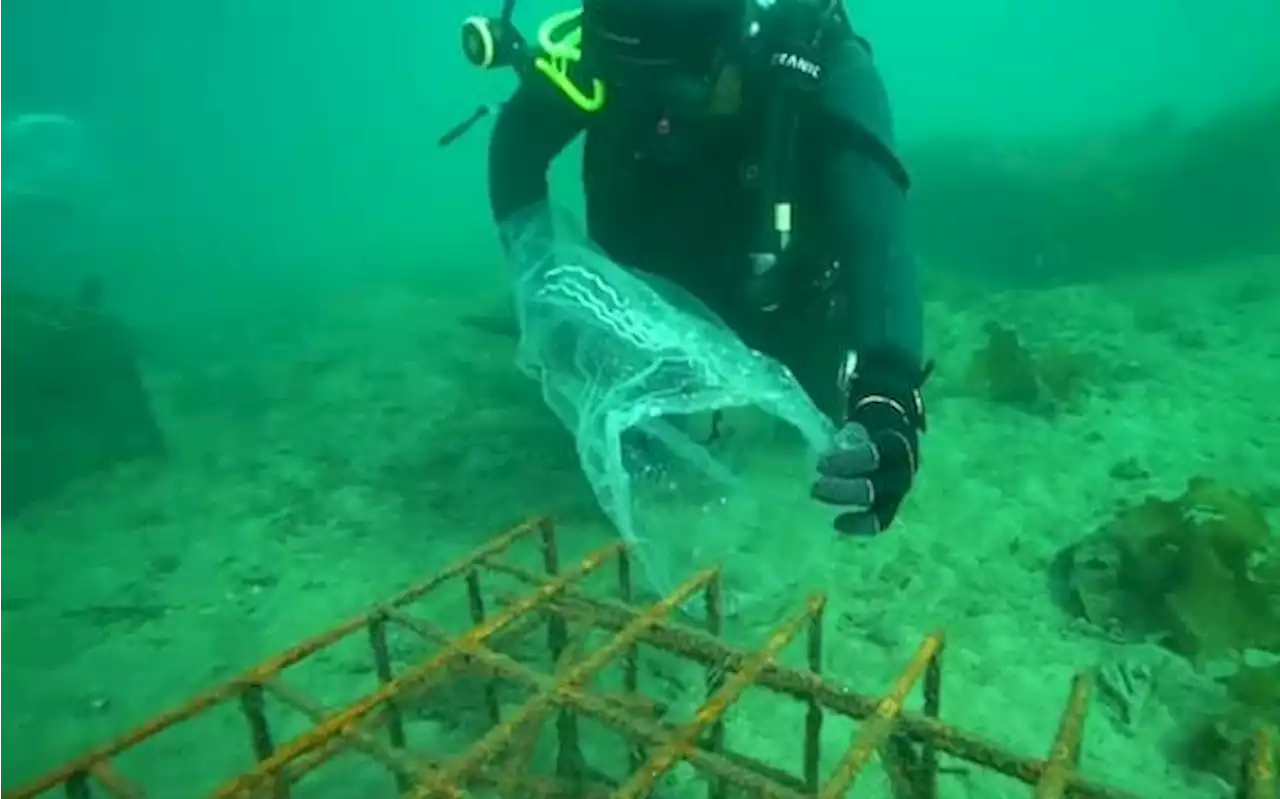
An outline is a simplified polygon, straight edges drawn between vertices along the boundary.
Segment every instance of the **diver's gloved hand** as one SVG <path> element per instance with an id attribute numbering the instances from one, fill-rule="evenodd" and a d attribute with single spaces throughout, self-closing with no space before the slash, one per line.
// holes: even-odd
<path id="1" fill-rule="evenodd" d="M 912 484 L 919 465 L 919 437 L 926 427 L 925 414 L 919 391 L 930 368 L 910 374 L 910 370 L 888 368 L 888 364 L 872 362 L 860 368 L 855 361 L 847 372 L 846 388 L 849 401 L 846 424 L 839 430 L 832 448 L 821 456 L 818 466 L 819 476 L 812 489 L 813 496 L 820 501 L 845 510 L 835 520 L 836 530 L 849 535 L 876 535 L 889 527 Z"/>

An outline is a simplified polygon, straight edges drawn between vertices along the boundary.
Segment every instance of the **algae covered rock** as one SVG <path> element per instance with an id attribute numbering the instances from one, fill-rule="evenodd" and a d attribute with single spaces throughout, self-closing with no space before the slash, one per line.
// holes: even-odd
<path id="1" fill-rule="evenodd" d="M 1014 407 L 1029 413 L 1049 417 L 1074 409 L 1087 394 L 1090 376 L 1096 367 L 1088 358 L 1061 348 L 1052 348 L 1033 353 L 1022 341 L 1015 329 L 990 321 L 983 328 L 984 342 L 972 357 L 966 375 L 966 382 L 970 391 L 995 403 Z"/>
<path id="2" fill-rule="evenodd" d="M 1260 727 L 1280 725 L 1280 550 L 1268 527 L 1262 505 L 1256 498 L 1206 478 L 1193 478 L 1181 495 L 1173 499 L 1150 498 L 1121 510 L 1094 533 L 1060 553 L 1053 570 L 1060 599 L 1071 613 L 1115 639 L 1153 641 L 1184 657 L 1218 682 L 1224 696 L 1215 710 L 1192 719 L 1181 747 L 1183 760 L 1193 767 L 1233 782 L 1240 774 L 1241 759 Z"/>
<path id="3" fill-rule="evenodd" d="M 1280 560 L 1260 503 L 1251 497 L 1207 478 L 1194 478 L 1181 496 L 1171 500 L 1152 497 L 1121 510 L 1095 533 L 1061 553 L 1058 566 L 1068 609 L 1089 623 L 1124 639 L 1153 640 L 1199 664 L 1231 658 L 1248 650 L 1280 651 Z"/>
<path id="4" fill-rule="evenodd" d="M 130 341 L 121 327 L 92 307 L 98 290 L 90 287 L 78 305 L 53 301 L 9 290 L 2 296 L 3 400 L 3 510 L 6 518 L 58 493 L 66 484 L 118 463 L 163 453 L 164 440 L 153 416 Z"/>
<path id="5" fill-rule="evenodd" d="M 1184 760 L 1199 770 L 1214 773 L 1230 783 L 1239 778 L 1241 753 L 1250 751 L 1260 728 L 1270 728 L 1275 761 L 1280 763 L 1280 739 L 1273 732 L 1280 729 L 1280 659 L 1261 665 L 1243 664 L 1223 682 L 1226 692 L 1226 703 L 1219 711 L 1201 719 L 1192 728 L 1182 747 Z"/>

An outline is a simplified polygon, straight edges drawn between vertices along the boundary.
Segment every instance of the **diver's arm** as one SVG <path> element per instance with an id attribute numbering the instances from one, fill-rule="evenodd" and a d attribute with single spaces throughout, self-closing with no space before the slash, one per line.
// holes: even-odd
<path id="1" fill-rule="evenodd" d="M 894 150 L 892 117 L 885 89 L 865 44 L 856 39 L 843 44 L 827 64 L 822 101 L 827 137 L 825 149 L 830 155 L 824 171 L 826 210 L 836 257 L 843 266 L 840 279 L 850 307 L 848 347 L 859 355 L 859 372 L 866 368 L 894 371 L 893 378 L 919 381 L 923 358 L 922 298 L 916 263 L 907 241 L 904 212 L 908 178 Z"/>
<path id="2" fill-rule="evenodd" d="M 549 84 L 535 78 L 522 82 L 512 97 L 500 110 L 491 138 L 488 155 L 489 176 L 488 181 L 490 205 L 495 220 L 500 226 L 510 221 L 513 215 L 532 206 L 546 203 L 549 195 L 547 173 L 553 160 L 585 127 L 584 117 Z"/>

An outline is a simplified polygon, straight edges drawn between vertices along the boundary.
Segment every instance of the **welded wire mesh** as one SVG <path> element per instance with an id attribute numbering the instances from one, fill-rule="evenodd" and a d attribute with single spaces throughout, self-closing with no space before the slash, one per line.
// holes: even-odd
<path id="1" fill-rule="evenodd" d="M 3 794 L 3 799 L 33 799 L 60 789 L 69 797 L 106 796 L 133 799 L 156 795 L 118 771 L 114 762 L 134 748 L 226 703 L 237 703 L 257 763 L 206 794 L 219 799 L 288 798 L 305 777 L 339 756 L 355 752 L 386 770 L 389 794 L 420 799 L 439 797 L 599 798 L 634 799 L 650 795 L 663 777 L 683 762 L 703 777 L 709 799 L 743 795 L 784 799 L 856 797 L 859 780 L 875 760 L 884 768 L 895 799 L 937 799 L 940 754 L 1022 781 L 1036 798 L 1135 799 L 1128 793 L 1089 781 L 1076 771 L 1092 687 L 1090 674 L 1076 676 L 1047 758 L 1025 757 L 941 722 L 943 633 L 928 634 L 883 697 L 865 696 L 825 680 L 821 675 L 824 595 L 813 594 L 753 651 L 730 645 L 721 638 L 721 589 L 717 569 L 699 571 L 649 607 L 633 606 L 631 557 L 621 543 L 603 547 L 575 564 L 562 568 L 553 523 L 541 518 L 508 530 L 460 561 L 373 608 L 294 647 L 37 779 Z M 768 688 L 782 702 L 801 702 L 805 708 L 801 767 L 796 775 L 725 748 L 726 714 L 750 687 Z M 479 738 L 451 756 L 428 755 L 414 746 L 406 731 L 405 708 L 424 696 L 448 692 L 459 675 L 479 676 L 487 727 Z M 335 709 L 286 683 L 284 671 L 363 631 L 367 637 L 377 684 L 368 692 Z M 706 669 L 706 699 L 687 719 L 671 721 L 642 689 L 637 653 L 645 645 Z M 1262 730 L 1242 760 L 1239 799 L 1275 799 L 1277 791 L 1271 732 Z M 417 601 L 460 581 L 465 588 L 471 628 L 456 635 L 406 610 Z M 590 721 L 628 740 L 626 764 L 621 774 L 586 759 L 580 724 Z M 861 722 L 843 755 L 824 777 L 820 744 L 825 720 L 834 713 Z M 410 632 L 433 650 L 396 674 L 388 644 L 389 629 Z M 267 712 L 273 704 L 289 708 L 308 719 L 306 731 L 278 741 Z M 543 630 L 548 657 L 539 665 L 520 660 L 506 643 L 527 638 Z M 525 540 L 540 545 L 542 569 L 532 571 L 502 559 L 504 554 Z M 526 589 L 488 612 L 485 582 L 499 576 Z M 617 599 L 587 590 L 585 583 L 608 567 L 616 569 Z M 705 631 L 675 619 L 676 611 L 699 599 L 705 610 Z M 782 667 L 780 653 L 799 638 L 805 642 L 805 668 Z M 555 752 L 551 769 L 538 769 L 534 752 L 549 728 Z M 622 692 L 604 692 L 594 679 L 607 668 L 621 669 Z M 923 711 L 907 712 L 903 705 L 917 684 L 923 684 Z M 500 700 L 502 685 L 518 686 L 526 698 L 514 704 Z"/>

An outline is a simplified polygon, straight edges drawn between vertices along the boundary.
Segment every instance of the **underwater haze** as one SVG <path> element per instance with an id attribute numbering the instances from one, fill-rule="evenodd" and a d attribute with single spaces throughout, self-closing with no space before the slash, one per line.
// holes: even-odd
<path id="1" fill-rule="evenodd" d="M 5 115 L 52 111 L 73 116 L 90 131 L 111 182 L 112 201 L 168 261 L 141 277 L 107 276 L 142 292 L 152 285 L 170 306 L 213 290 L 214 302 L 259 293 L 265 285 L 310 285 L 339 274 L 348 279 L 391 269 L 461 269 L 460 261 L 495 254 L 484 211 L 483 136 L 465 143 L 466 153 L 445 158 L 433 144 L 441 132 L 481 101 L 499 97 L 506 87 L 461 66 L 456 21 L 465 8 L 448 15 L 424 3 L 385 3 L 375 14 L 349 3 L 213 3 L 181 7 L 166 3 L 13 3 L 6 7 Z M 472 221 L 449 223 L 460 239 L 446 244 L 432 234 L 440 219 L 465 207 Z"/>
<path id="2" fill-rule="evenodd" d="M 461 54 L 459 22 L 500 8 L 446 0 L 114 0 L 13 0 L 3 5 L 3 512 L 3 786 L 9 792 L 437 571 L 523 518 L 554 517 L 565 566 L 618 539 L 584 475 L 574 440 L 517 364 L 509 275 L 487 201 L 489 117 L 445 149 L 437 140 L 481 106 L 508 98 L 515 75 L 474 70 Z M 1129 799 L 1226 799 L 1258 730 L 1280 728 L 1280 65 L 1280 4 L 1276 0 L 846 1 L 854 28 L 871 42 L 892 101 L 901 151 L 914 182 L 908 203 L 926 291 L 929 426 L 920 476 L 892 532 L 870 540 L 835 539 L 829 513 L 809 500 L 810 454 L 752 415 L 731 416 L 717 453 L 764 514 L 747 525 L 716 516 L 716 500 L 662 485 L 653 504 L 684 546 L 749 576 L 827 595 L 824 677 L 872 697 L 883 696 L 931 629 L 947 632 L 946 721 L 1035 762 L 1047 756 L 1075 673 L 1097 678 L 1079 769 Z M 113 759 L 116 769 L 160 799 L 204 796 L 254 764 L 243 717 L 230 705 Z M 403 700 L 409 746 L 434 764 L 457 756 L 530 695 L 517 679 L 494 690 L 466 668 L 455 686 Z M 705 698 L 705 667 L 653 646 L 640 658 L 638 698 L 619 666 L 600 677 L 614 710 L 661 725 L 681 725 Z M 364 631 L 283 675 L 324 709 L 271 715 L 276 746 L 379 685 Z M 805 710 L 784 696 L 752 691 L 729 717 L 727 747 L 775 770 L 798 771 Z M 304 783 L 307 797 L 398 796 L 384 771 L 354 757 Z M 1031 789 L 945 757 L 940 799 L 1004 799 Z M 475 622 L 461 579 L 413 610 L 433 636 L 459 635 Z M 736 644 L 759 648 L 791 608 L 733 614 L 723 633 Z M 631 750 L 606 735 L 583 733 L 592 776 L 626 774 Z M 548 737 L 511 746 L 503 774 L 555 774 Z M 517 575 L 485 566 L 485 611 L 497 613 L 531 590 Z M 399 630 L 388 647 L 396 674 L 420 664 L 441 647 Z M 842 758 L 856 727 L 832 713 L 819 741 L 824 769 Z M 556 201 L 580 211 L 577 145 L 554 168 Z M 501 653 L 551 673 L 543 636 L 521 641 L 517 624 Z M 520 0 L 514 18 L 526 33 L 562 5 Z M 692 773 L 675 772 L 658 797 L 706 795 Z M 851 796 L 889 796 L 889 781 L 876 765 Z M 589 605 L 575 644 L 599 647 L 582 630 L 617 611 Z M 532 545 L 516 566 L 544 567 Z"/>
<path id="3" fill-rule="evenodd" d="M 481 130 L 446 152 L 434 146 L 439 135 L 479 104 L 500 100 L 511 87 L 510 75 L 480 75 L 459 57 L 458 22 L 465 15 L 498 11 L 457 5 L 389 0 L 372 9 L 347 2 L 106 3 L 20 0 L 6 5 L 4 118 L 32 112 L 69 114 L 87 128 L 111 182 L 111 199 L 164 258 L 143 276 L 109 275 L 123 303 L 134 290 L 178 310 L 202 293 L 201 305 L 257 294 L 266 286 L 293 286 L 390 270 L 474 273 L 475 264 L 497 261 L 483 193 L 486 136 Z M 987 1 L 968 3 L 855 3 L 850 8 L 857 27 L 873 41 L 896 107 L 901 137 L 909 143 L 941 135 L 1010 136 L 1096 129 L 1133 122 L 1162 111 L 1199 117 L 1280 91 L 1280 49 L 1274 45 L 1280 10 L 1267 0 L 1044 4 Z M 540 1 L 518 4 L 517 17 L 529 25 L 557 7 Z"/>
<path id="4" fill-rule="evenodd" d="M 1016 137 L 1049 133 L 1077 134 L 1124 124 L 1162 110 L 1198 118 L 1272 95 L 1280 85 L 1280 58 L 1274 35 L 1280 9 L 1266 0 L 1234 0 L 1214 5 L 1185 0 L 1139 0 L 1118 4 L 1095 0 L 1052 4 L 985 0 L 967 3 L 858 3 L 850 6 L 874 43 L 897 107 L 903 137 L 912 140 L 959 133 L 983 137 Z"/>

